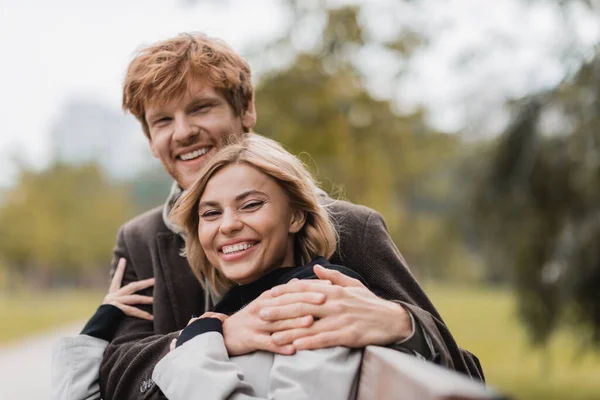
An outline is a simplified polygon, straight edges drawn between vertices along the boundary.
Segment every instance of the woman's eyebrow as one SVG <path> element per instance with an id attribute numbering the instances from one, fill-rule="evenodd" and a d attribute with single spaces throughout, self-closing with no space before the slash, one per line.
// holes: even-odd
<path id="1" fill-rule="evenodd" d="M 257 190 L 248 190 L 236 196 L 235 199 L 236 202 L 239 202 L 250 196 L 257 195 L 264 197 L 268 197 L 267 194 L 261 191 Z M 220 204 L 216 201 L 208 200 L 206 201 L 199 202 L 198 209 L 201 209 L 205 207 L 218 207 L 219 205 Z"/>
<path id="2" fill-rule="evenodd" d="M 206 207 L 218 207 L 219 203 L 215 201 L 204 201 L 199 203 L 198 208 L 199 209 Z"/>
<path id="3" fill-rule="evenodd" d="M 236 196 L 235 200 L 238 202 L 248 197 L 253 195 L 257 195 L 265 197 L 269 197 L 264 192 L 257 190 L 251 190 L 244 192 Z"/>

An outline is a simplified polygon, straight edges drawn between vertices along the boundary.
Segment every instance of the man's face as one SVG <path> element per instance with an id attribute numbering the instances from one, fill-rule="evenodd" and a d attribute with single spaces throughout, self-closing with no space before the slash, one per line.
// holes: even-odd
<path id="1" fill-rule="evenodd" d="M 244 128 L 249 129 L 253 127 L 256 121 L 253 103 L 249 106 L 247 111 L 241 116 L 236 116 L 234 110 L 221 93 L 201 79 L 189 79 L 187 91 L 183 96 L 165 104 L 149 104 L 146 109 L 145 118 L 149 128 L 150 138 L 149 142 L 152 154 L 160 160 L 167 171 L 184 190 L 196 180 L 199 172 L 206 162 L 223 143 L 223 138 L 233 135 L 243 135 Z"/>

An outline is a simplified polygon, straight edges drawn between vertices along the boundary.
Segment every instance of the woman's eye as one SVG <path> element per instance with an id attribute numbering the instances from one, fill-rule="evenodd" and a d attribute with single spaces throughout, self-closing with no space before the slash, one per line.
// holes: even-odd
<path id="1" fill-rule="evenodd" d="M 264 201 L 251 201 L 253 202 L 246 203 L 242 208 L 242 209 L 247 210 L 252 210 L 257 209 L 264 204 Z"/>
<path id="2" fill-rule="evenodd" d="M 201 218 L 208 219 L 213 219 L 219 216 L 220 214 L 220 212 L 216 211 L 206 211 L 200 215 Z"/>

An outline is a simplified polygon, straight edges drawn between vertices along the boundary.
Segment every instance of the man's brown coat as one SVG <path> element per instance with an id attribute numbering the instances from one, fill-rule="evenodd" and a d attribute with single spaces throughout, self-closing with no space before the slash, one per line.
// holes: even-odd
<path id="1" fill-rule="evenodd" d="M 172 232 L 165 224 L 162 217 L 162 206 L 139 216 L 125 224 L 119 231 L 113 259 L 113 271 L 120 257 L 126 257 L 127 267 L 123 284 L 147 278 L 156 277 L 155 287 L 143 293 L 154 296 L 154 306 L 145 308 L 154 315 L 154 322 L 129 317 L 122 323 L 113 341 L 106 350 L 100 372 L 100 384 L 104 400 L 147 399 L 161 398 L 160 389 L 150 381 L 155 364 L 169 351 L 169 344 L 179 330 L 185 327 L 192 316 L 199 316 L 204 312 L 205 292 L 193 274 L 185 258 L 180 255 L 184 244 L 180 236 Z M 408 308 L 432 340 L 436 353 L 435 362 L 483 381 L 483 374 L 478 359 L 468 352 L 459 348 L 439 314 L 409 271 L 403 258 L 391 239 L 381 215 L 371 209 L 342 201 L 335 201 L 329 207 L 340 236 L 338 249 L 331 259 L 332 263 L 343 265 L 356 271 L 363 277 L 375 294 L 385 299 L 399 301 Z"/>

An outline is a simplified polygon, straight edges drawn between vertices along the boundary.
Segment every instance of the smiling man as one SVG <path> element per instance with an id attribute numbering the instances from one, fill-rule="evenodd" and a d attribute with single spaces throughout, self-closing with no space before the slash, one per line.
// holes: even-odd
<path id="1" fill-rule="evenodd" d="M 160 398 L 161 393 L 151 379 L 154 366 L 168 353 L 170 344 L 190 318 L 211 310 L 219 298 L 205 281 L 203 285 L 197 281 L 181 251 L 184 245 L 181 229 L 169 222 L 168 215 L 174 202 L 195 180 L 199 171 L 213 153 L 231 139 L 250 131 L 256 122 L 250 69 L 246 61 L 222 41 L 199 34 L 183 34 L 141 50 L 130 64 L 124 83 L 123 107 L 140 121 L 153 155 L 158 158 L 175 182 L 165 205 L 149 211 L 124 224 L 119 232 L 113 258 L 113 270 L 121 256 L 127 259 L 127 269 L 123 283 L 155 277 L 154 305 L 146 309 L 154 314 L 154 321 L 125 319 L 105 353 L 100 373 L 101 388 L 104 399 Z M 274 289 L 270 295 L 259 298 L 224 321 L 223 331 L 229 355 L 240 355 L 262 350 L 285 354 L 296 350 L 340 346 L 360 348 L 370 344 L 389 346 L 464 373 L 479 381 L 484 379 L 477 357 L 459 348 L 436 310 L 413 277 L 389 235 L 382 217 L 375 211 L 343 201 L 333 201 L 323 193 L 322 202 L 328 203 L 339 235 L 338 247 L 331 261 L 354 270 L 368 282 L 370 290 L 357 281 L 332 271 L 314 269 L 321 280 L 292 282 Z M 312 311 L 311 318 L 306 318 L 309 307 Z"/>

